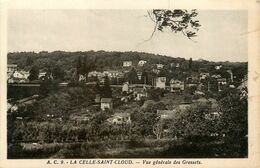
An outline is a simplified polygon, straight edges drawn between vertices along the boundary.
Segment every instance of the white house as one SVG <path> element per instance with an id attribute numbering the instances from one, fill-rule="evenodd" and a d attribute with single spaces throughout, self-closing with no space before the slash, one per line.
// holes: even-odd
<path id="1" fill-rule="evenodd" d="M 123 67 L 131 67 L 132 65 L 132 61 L 124 61 L 123 63 Z"/>
<path id="2" fill-rule="evenodd" d="M 115 77 L 120 73 L 117 71 L 105 71 L 103 72 L 104 76 L 108 76 L 110 78 Z"/>
<path id="3" fill-rule="evenodd" d="M 113 107 L 113 105 L 112 98 L 102 98 L 101 101 L 101 109 L 103 110 L 108 109 L 112 109 Z"/>
<path id="4" fill-rule="evenodd" d="M 122 92 L 124 92 L 128 93 L 129 91 L 129 83 L 127 82 L 125 82 L 122 87 Z"/>
<path id="5" fill-rule="evenodd" d="M 108 123 L 109 122 L 113 124 L 117 124 L 119 125 L 123 124 L 127 124 L 131 123 L 131 120 L 130 113 L 115 113 L 113 116 L 108 119 Z"/>
<path id="6" fill-rule="evenodd" d="M 156 64 L 157 69 L 161 69 L 165 66 L 163 64 Z"/>
<path id="7" fill-rule="evenodd" d="M 17 71 L 15 71 L 12 76 L 12 77 L 20 79 L 24 78 L 24 75 L 21 73 Z"/>
<path id="8" fill-rule="evenodd" d="M 12 73 L 7 73 L 8 75 L 8 83 L 13 83 L 17 82 L 19 83 L 28 82 L 28 80 L 29 72 L 23 71 L 15 71 Z"/>
<path id="9" fill-rule="evenodd" d="M 101 72 L 95 71 L 91 71 L 90 73 L 89 71 L 88 77 L 97 77 L 100 81 L 105 75 Z"/>
<path id="10" fill-rule="evenodd" d="M 156 79 L 156 83 L 155 84 L 156 88 L 160 88 L 165 89 L 166 85 L 166 77 L 157 77 Z"/>
<path id="11" fill-rule="evenodd" d="M 11 71 L 11 73 L 18 70 L 18 68 L 16 64 L 8 64 L 7 68 L 7 72 L 10 73 Z"/>
<path id="12" fill-rule="evenodd" d="M 38 77 L 39 79 L 45 77 L 45 76 L 47 72 L 40 72 Z"/>
<path id="13" fill-rule="evenodd" d="M 28 79 L 29 75 L 30 75 L 29 71 L 25 71 L 24 70 L 20 71 L 21 75 L 22 73 L 24 77 L 26 79 Z"/>
<path id="14" fill-rule="evenodd" d="M 201 74 L 200 72 L 200 80 L 203 80 L 210 76 L 210 74 L 206 72 L 202 72 Z"/>
<path id="15" fill-rule="evenodd" d="M 222 68 L 222 65 L 219 65 L 215 66 L 215 69 L 218 70 Z"/>
<path id="16" fill-rule="evenodd" d="M 144 60 L 140 60 L 138 63 L 138 66 L 142 66 L 148 62 Z"/>
<path id="17" fill-rule="evenodd" d="M 79 77 L 79 79 L 77 80 L 81 81 L 85 81 L 86 79 L 86 77 L 85 76 L 80 74 Z"/>
<path id="18" fill-rule="evenodd" d="M 219 78 L 221 79 L 217 79 L 217 80 L 220 84 L 225 85 L 227 84 L 227 82 L 226 78 Z"/>
<path id="19" fill-rule="evenodd" d="M 171 92 L 179 92 L 184 90 L 184 82 L 183 81 L 171 79 L 170 82 L 170 86 Z"/>

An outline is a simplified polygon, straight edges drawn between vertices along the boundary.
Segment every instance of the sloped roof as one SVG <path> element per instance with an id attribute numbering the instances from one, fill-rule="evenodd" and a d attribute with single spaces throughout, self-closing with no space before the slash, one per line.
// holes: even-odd
<path id="1" fill-rule="evenodd" d="M 114 113 L 113 116 L 116 117 L 116 116 L 121 117 L 129 117 L 130 115 L 130 113 Z"/>
<path id="2" fill-rule="evenodd" d="M 111 103 L 112 102 L 112 98 L 102 98 L 101 101 L 101 103 Z"/>
<path id="3" fill-rule="evenodd" d="M 143 88 L 134 88 L 133 91 L 140 93 L 144 92 L 146 90 Z"/>
<path id="4" fill-rule="evenodd" d="M 8 67 L 17 67 L 17 64 L 8 64 Z"/>

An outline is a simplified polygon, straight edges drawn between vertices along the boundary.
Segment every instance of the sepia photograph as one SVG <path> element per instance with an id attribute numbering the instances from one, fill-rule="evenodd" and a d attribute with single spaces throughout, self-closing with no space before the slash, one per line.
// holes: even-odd
<path id="1" fill-rule="evenodd" d="M 8 33 L 7 42 L 7 65 L 6 69 L 7 97 L 7 159 L 67 159 L 78 158 L 82 159 L 97 158 L 160 158 L 164 159 L 191 158 L 248 158 L 248 35 L 248 10 L 178 9 L 147 9 L 8 9 L 7 28 Z"/>

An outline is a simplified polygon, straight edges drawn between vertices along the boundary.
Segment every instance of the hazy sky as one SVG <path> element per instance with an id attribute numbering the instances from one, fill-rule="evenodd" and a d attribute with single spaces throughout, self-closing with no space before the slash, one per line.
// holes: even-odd
<path id="1" fill-rule="evenodd" d="M 23 10 L 9 10 L 8 23 L 8 52 L 23 51 L 53 51 L 57 50 L 72 51 L 104 50 L 109 51 L 140 51 L 176 57 L 211 60 L 216 61 L 247 61 L 247 36 L 242 34 L 247 32 L 247 11 L 199 11 L 198 19 L 202 25 L 194 42 L 185 37 L 181 34 L 176 34 L 168 32 L 161 33 L 156 33 L 150 41 L 143 42 L 149 38 L 154 28 L 154 23 L 146 16 L 146 10 Z"/>

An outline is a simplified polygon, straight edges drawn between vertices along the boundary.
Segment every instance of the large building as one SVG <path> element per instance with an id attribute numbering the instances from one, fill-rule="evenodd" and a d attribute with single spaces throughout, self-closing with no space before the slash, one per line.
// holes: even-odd
<path id="1" fill-rule="evenodd" d="M 156 79 L 156 83 L 155 84 L 156 88 L 160 88 L 165 89 L 166 85 L 166 77 L 157 77 Z"/>
<path id="2" fill-rule="evenodd" d="M 131 67 L 132 65 L 132 61 L 124 61 L 123 63 L 123 67 Z"/>

